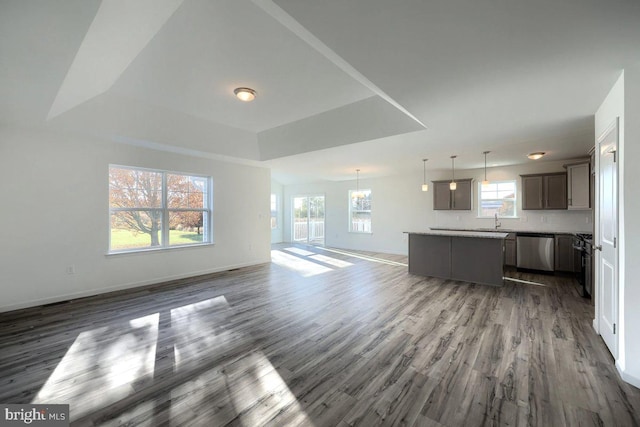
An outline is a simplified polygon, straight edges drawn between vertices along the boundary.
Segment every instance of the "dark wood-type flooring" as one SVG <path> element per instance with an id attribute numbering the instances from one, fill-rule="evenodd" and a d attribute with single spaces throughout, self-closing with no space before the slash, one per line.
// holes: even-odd
<path id="1" fill-rule="evenodd" d="M 540 286 L 507 281 L 501 288 L 408 275 L 405 257 L 340 251 L 297 245 L 274 246 L 273 263 L 0 315 L 0 403 L 69 403 L 73 425 L 302 426 L 400 425 L 405 426 L 640 426 L 640 391 L 620 380 L 609 352 L 592 328 L 593 306 L 578 296 L 571 278 L 514 273 L 514 277 L 544 283 Z"/>

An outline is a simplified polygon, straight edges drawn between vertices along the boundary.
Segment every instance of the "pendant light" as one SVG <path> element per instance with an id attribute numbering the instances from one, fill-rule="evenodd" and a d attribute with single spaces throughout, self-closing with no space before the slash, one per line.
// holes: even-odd
<path id="1" fill-rule="evenodd" d="M 457 185 L 455 181 L 455 172 L 454 161 L 457 156 L 456 155 L 452 155 L 451 157 L 452 161 L 452 180 L 450 184 L 449 185 L 450 190 L 455 191 L 457 187 Z"/>
<path id="2" fill-rule="evenodd" d="M 428 159 L 423 159 L 423 182 L 422 187 L 421 187 L 423 192 L 427 192 L 428 190 L 428 185 L 426 179 L 426 161 L 428 161 Z"/>
<path id="3" fill-rule="evenodd" d="M 360 192 L 359 187 L 359 175 L 360 169 L 356 169 L 357 176 L 356 187 L 356 192 L 354 196 L 356 198 L 362 198 L 364 195 Z"/>
<path id="4" fill-rule="evenodd" d="M 489 181 L 487 179 L 487 154 L 491 152 L 489 151 L 485 151 L 483 152 L 484 156 L 484 180 L 482 181 L 482 185 L 488 185 L 489 183 Z"/>

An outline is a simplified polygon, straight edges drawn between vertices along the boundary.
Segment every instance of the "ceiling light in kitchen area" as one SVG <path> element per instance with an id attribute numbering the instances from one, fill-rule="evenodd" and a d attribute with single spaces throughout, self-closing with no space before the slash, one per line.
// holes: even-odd
<path id="1" fill-rule="evenodd" d="M 532 160 L 537 160 L 543 157 L 546 153 L 544 152 L 532 152 L 527 155 L 528 158 Z"/>
<path id="2" fill-rule="evenodd" d="M 250 88 L 244 87 L 239 87 L 234 90 L 234 93 L 238 99 L 245 102 L 249 102 L 254 100 L 256 96 L 256 91 Z"/>

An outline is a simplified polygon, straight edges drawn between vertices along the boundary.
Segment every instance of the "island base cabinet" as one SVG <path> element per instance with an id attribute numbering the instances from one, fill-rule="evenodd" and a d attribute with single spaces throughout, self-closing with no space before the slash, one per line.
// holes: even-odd
<path id="1" fill-rule="evenodd" d="M 424 276 L 431 276 L 445 278 L 449 278 L 451 261 L 450 252 L 451 244 L 450 237 L 446 236 L 433 236 L 409 234 L 409 273 Z"/>
<path id="2" fill-rule="evenodd" d="M 451 279 L 483 284 L 502 285 L 504 274 L 503 265 L 503 249 L 504 241 L 499 239 L 481 239 L 457 237 L 452 237 L 451 244 Z"/>
<path id="3" fill-rule="evenodd" d="M 409 273 L 418 275 L 463 281 L 482 284 L 503 285 L 503 254 L 504 240 L 492 238 L 478 238 L 432 235 L 409 234 Z"/>

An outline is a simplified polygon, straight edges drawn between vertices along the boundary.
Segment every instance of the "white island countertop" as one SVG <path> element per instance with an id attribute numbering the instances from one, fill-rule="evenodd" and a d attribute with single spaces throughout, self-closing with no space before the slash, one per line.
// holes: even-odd
<path id="1" fill-rule="evenodd" d="M 417 231 L 403 232 L 407 234 L 427 235 L 440 236 L 460 237 L 481 238 L 500 239 L 504 239 L 510 234 L 505 232 L 481 231 L 465 231 L 443 230 L 429 230 L 425 231 Z"/>

